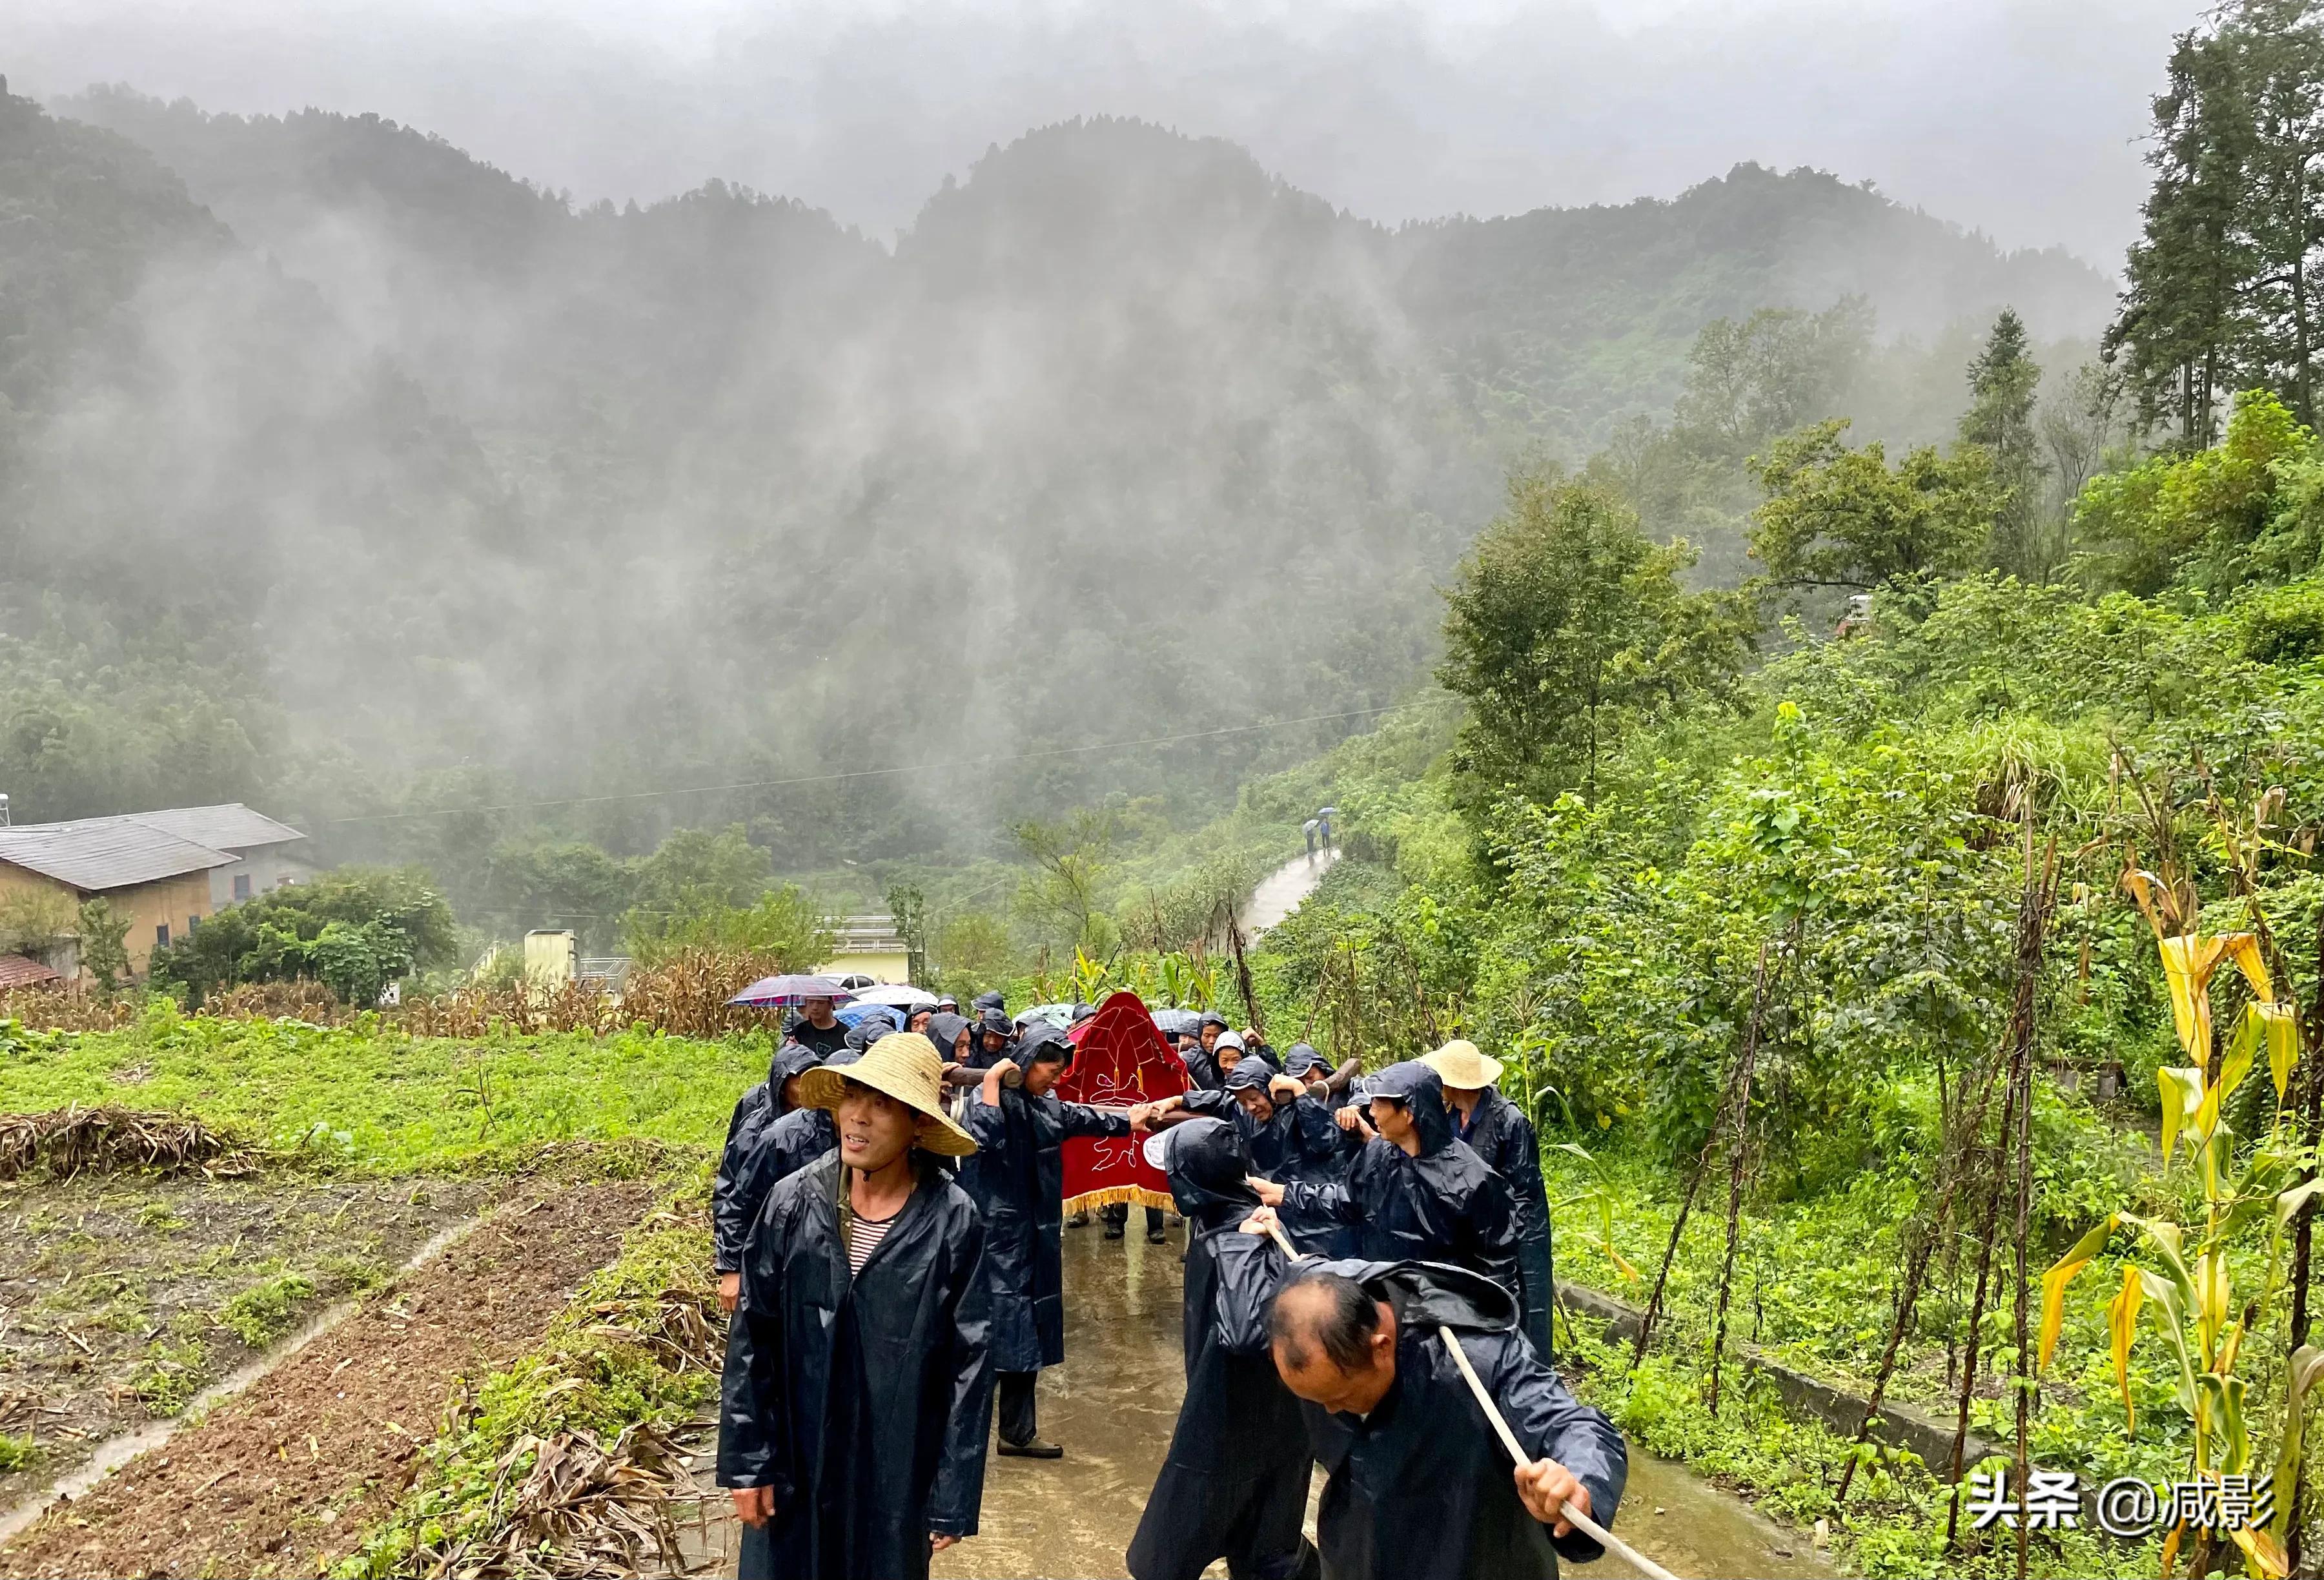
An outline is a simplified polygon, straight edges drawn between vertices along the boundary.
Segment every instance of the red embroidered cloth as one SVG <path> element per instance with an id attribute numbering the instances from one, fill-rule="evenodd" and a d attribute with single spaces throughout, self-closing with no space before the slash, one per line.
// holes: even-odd
<path id="1" fill-rule="evenodd" d="M 1069 1033 L 1078 1050 L 1074 1065 L 1054 1090 L 1062 1100 L 1125 1107 L 1183 1093 L 1188 1085 L 1184 1065 L 1164 1041 L 1147 1006 L 1133 993 L 1123 990 L 1109 997 L 1093 1018 Z M 1069 1138 L 1063 1145 L 1065 1211 L 1126 1202 L 1167 1207 L 1172 1205 L 1165 1175 L 1143 1160 L 1141 1138 Z"/>

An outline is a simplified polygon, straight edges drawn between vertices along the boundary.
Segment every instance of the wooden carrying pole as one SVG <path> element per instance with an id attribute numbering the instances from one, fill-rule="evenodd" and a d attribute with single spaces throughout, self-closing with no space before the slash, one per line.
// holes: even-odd
<path id="1" fill-rule="evenodd" d="M 1518 1466 L 1535 1464 L 1524 1449 L 1477 1375 L 1450 1326 L 1440 1326 L 1438 1334 L 1506 1449 Z M 1677 1580 L 1671 1573 L 1637 1551 L 1591 1519 L 1569 1501 L 1561 1503 L 1561 1512 L 1572 1524 L 1651 1580 Z"/>
<path id="2" fill-rule="evenodd" d="M 1475 1398 L 1517 1465 L 1525 1467 L 1536 1462 L 1526 1452 L 1473 1369 L 1450 1326 L 1439 1326 L 1439 1335 Z M 1647 1580 L 1678 1580 L 1674 1575 L 1627 1544 L 1569 1501 L 1563 1501 L 1560 1511 L 1570 1522 L 1614 1555 L 1637 1569 Z M 1296 1261 L 1301 1258 L 1277 1221 L 1268 1225 L 1270 1236 L 1287 1259 Z"/>

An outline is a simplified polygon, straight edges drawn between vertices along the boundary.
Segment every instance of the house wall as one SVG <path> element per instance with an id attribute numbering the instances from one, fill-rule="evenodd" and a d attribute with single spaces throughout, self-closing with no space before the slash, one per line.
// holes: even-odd
<path id="1" fill-rule="evenodd" d="M 183 935 L 190 919 L 205 918 L 215 913 L 208 872 L 199 872 L 106 892 L 105 897 L 130 921 L 124 943 L 133 975 L 144 975 L 157 938 L 157 928 L 166 923 L 173 939 Z M 86 896 L 69 886 L 38 873 L 0 861 L 0 895 L 30 892 L 52 893 L 77 908 Z"/>
<path id="2" fill-rule="evenodd" d="M 833 976 L 858 974 L 871 975 L 881 984 L 901 984 L 909 981 L 908 954 L 900 948 L 894 951 L 843 951 L 827 963 L 816 968 L 816 974 Z"/>
<path id="3" fill-rule="evenodd" d="M 321 869 L 280 847 L 262 847 L 236 854 L 241 857 L 230 865 L 213 869 L 208 873 L 209 910 L 222 910 L 236 901 L 235 879 L 247 879 L 247 897 L 254 897 L 284 884 L 309 882 Z"/>
<path id="4" fill-rule="evenodd" d="M 214 915 L 208 872 L 199 872 L 106 893 L 116 910 L 130 916 L 130 928 L 124 941 L 134 975 L 144 975 L 157 941 L 157 929 L 166 923 L 172 941 L 185 935 L 190 920 Z"/>
<path id="5" fill-rule="evenodd" d="M 82 897 L 75 890 L 45 876 L 5 863 L 0 863 L 0 901 L 12 904 L 25 903 L 23 897 L 48 895 L 51 903 L 59 903 L 76 911 Z M 60 971 L 65 968 L 58 960 L 49 956 L 60 951 L 52 951 L 42 956 L 42 963 Z"/>

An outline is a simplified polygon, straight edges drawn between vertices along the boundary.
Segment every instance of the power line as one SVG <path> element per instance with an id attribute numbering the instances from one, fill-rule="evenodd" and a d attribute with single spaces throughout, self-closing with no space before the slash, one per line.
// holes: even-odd
<path id="1" fill-rule="evenodd" d="M 1427 707 L 1427 703 L 1408 703 L 1144 738 L 992 755 L 979 759 L 951 759 L 923 764 L 860 769 L 825 773 L 700 786 L 517 801 L 492 805 L 448 807 L 344 816 L 321 820 L 327 826 L 634 801 L 680 796 L 796 786 L 930 772 L 1101 752 L 1167 744 L 1313 724 L 1377 716 Z"/>

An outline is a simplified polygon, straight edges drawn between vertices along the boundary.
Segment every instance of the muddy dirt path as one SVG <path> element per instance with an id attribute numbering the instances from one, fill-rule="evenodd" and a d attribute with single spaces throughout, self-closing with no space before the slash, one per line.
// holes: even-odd
<path id="1" fill-rule="evenodd" d="M 1180 1327 L 1183 1229 L 1172 1229 L 1167 1246 L 1148 1246 L 1139 1235 L 1106 1243 L 1094 1226 L 1065 1234 L 1066 1363 L 1042 1374 L 1039 1405 L 1042 1435 L 1064 1446 L 1067 1456 L 1054 1463 L 990 1457 L 979 1535 L 936 1558 L 936 1580 L 1013 1580 L 1031 1575 L 1070 1580 L 1123 1575 L 1122 1559 L 1166 1451 L 1184 1389 Z M 1748 1575 L 1783 1580 L 1831 1575 L 1803 1534 L 1786 1531 L 1679 1465 L 1636 1453 L 1617 1528 L 1626 1539 L 1680 1576 Z M 723 1494 L 703 1505 L 709 1520 L 695 1547 L 715 1575 L 733 1574 L 733 1528 Z M 1571 1573 L 1618 1580 L 1633 1572 L 1610 1557 Z"/>
<path id="2" fill-rule="evenodd" d="M 310 1575 L 345 1553 L 365 1525 L 385 1512 L 416 1472 L 415 1449 L 432 1437 L 456 1379 L 504 1366 L 530 1349 L 587 1276 L 616 1257 L 623 1231 L 650 1206 L 652 1188 L 641 1182 L 528 1187 L 444 1254 L 371 1298 L 362 1309 L 154 1452 L 138 1456 L 78 1501 L 60 1504 L 0 1548 L 0 1576 Z"/>
<path id="3" fill-rule="evenodd" d="M 1336 849 L 1291 859 L 1262 880 L 1245 906 L 1239 922 L 1247 935 L 1254 937 L 1281 922 L 1312 891 L 1341 856 Z"/>

